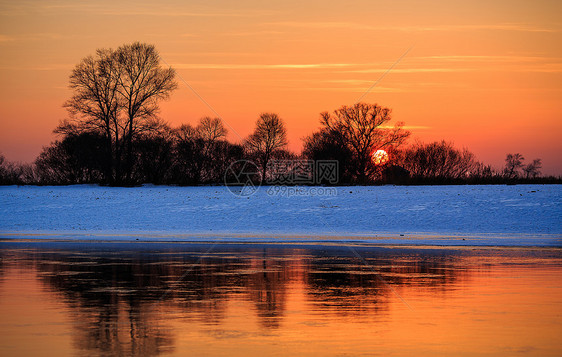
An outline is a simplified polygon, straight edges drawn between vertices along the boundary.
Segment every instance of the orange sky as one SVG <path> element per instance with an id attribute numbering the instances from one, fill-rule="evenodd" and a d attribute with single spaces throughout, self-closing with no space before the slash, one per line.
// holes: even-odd
<path id="1" fill-rule="evenodd" d="M 66 114 L 61 105 L 70 95 L 67 85 L 71 69 L 84 57 L 103 47 L 116 47 L 127 42 L 140 41 L 155 44 L 162 56 L 195 91 L 210 104 L 231 127 L 229 139 L 237 141 L 249 134 L 260 112 L 277 112 L 287 123 L 291 150 L 301 150 L 301 138 L 318 128 L 319 112 L 354 103 L 410 47 L 407 54 L 363 100 L 392 108 L 394 120 L 407 122 L 416 137 L 424 141 L 446 139 L 467 147 L 482 161 L 500 167 L 507 152 L 520 152 L 528 159 L 543 158 L 543 173 L 562 175 L 562 22 L 562 2 L 558 1 L 396 1 L 389 2 L 365 1 L 333 2 L 300 0 L 275 2 L 249 1 L 198 1 L 165 3 L 100 1 L 95 3 L 72 1 L 0 1 L 0 150 L 9 160 L 32 161 L 44 145 L 53 140 L 52 130 Z M 161 116 L 173 125 L 196 122 L 202 116 L 214 113 L 181 81 L 180 87 L 162 107 Z"/>

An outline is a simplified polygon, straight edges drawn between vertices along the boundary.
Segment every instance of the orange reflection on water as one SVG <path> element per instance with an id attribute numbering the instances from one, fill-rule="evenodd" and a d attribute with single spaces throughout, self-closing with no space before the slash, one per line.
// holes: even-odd
<path id="1" fill-rule="evenodd" d="M 10 251 L 2 256 L 0 268 L 0 355 L 59 355 L 76 354 L 99 355 L 309 355 L 375 354 L 392 355 L 470 355 L 479 354 L 510 355 L 520 352 L 532 355 L 559 355 L 562 349 L 559 336 L 562 331 L 562 283 L 559 278 L 562 268 L 562 254 L 557 250 L 442 250 L 366 248 L 359 251 L 371 267 L 366 267 L 344 250 L 288 248 L 245 248 L 219 247 L 210 253 L 161 251 L 142 254 L 120 251 L 87 253 L 72 251 Z"/>

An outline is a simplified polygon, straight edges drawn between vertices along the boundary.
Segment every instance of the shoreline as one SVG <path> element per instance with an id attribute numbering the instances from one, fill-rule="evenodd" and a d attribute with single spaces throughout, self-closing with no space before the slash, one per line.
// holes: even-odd
<path id="1" fill-rule="evenodd" d="M 0 243 L 11 242 L 65 242 L 88 243 L 139 243 L 232 244 L 305 245 L 365 246 L 396 247 L 412 247 L 491 248 L 562 248 L 562 236 L 555 234 L 550 235 L 542 234 L 426 234 L 420 233 L 361 235 L 317 234 L 279 234 L 257 233 L 248 234 L 222 233 L 190 233 L 144 232 L 119 233 L 111 232 L 43 232 L 0 232 Z"/>

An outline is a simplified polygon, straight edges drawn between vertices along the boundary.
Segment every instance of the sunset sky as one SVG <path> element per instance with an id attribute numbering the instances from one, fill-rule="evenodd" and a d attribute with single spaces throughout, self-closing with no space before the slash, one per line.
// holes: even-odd
<path id="1" fill-rule="evenodd" d="M 84 1 L 0 1 L 0 150 L 8 160 L 31 162 L 45 145 L 56 139 L 51 130 L 67 115 L 61 104 L 72 95 L 67 87 L 70 71 L 84 57 L 98 49 L 138 41 L 154 44 L 165 61 L 178 71 L 179 89 L 162 105 L 161 117 L 174 126 L 184 123 L 196 124 L 200 117 L 215 114 L 189 86 L 221 116 L 229 128 L 229 140 L 239 141 L 249 134 L 260 112 L 276 112 L 286 121 L 291 150 L 301 150 L 301 138 L 319 128 L 319 113 L 355 103 L 394 63 L 394 68 L 361 100 L 392 108 L 394 121 L 404 121 L 414 134 L 410 142 L 446 139 L 472 150 L 479 160 L 500 168 L 507 153 L 519 152 L 528 160 L 543 158 L 543 174 L 562 174 L 562 1 L 346 1 L 285 1 L 275 2 L 251 1 L 176 1 L 158 2 Z"/>

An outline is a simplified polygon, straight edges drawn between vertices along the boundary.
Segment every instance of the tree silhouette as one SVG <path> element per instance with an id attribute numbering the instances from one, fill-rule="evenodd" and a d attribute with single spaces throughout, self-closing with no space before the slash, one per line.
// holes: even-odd
<path id="1" fill-rule="evenodd" d="M 105 139 L 103 135 L 95 132 L 86 132 L 79 134 L 73 134 L 65 136 L 62 141 L 56 141 L 49 146 L 44 148 L 38 157 L 35 162 L 35 170 L 39 184 L 69 184 L 92 183 L 100 183 L 103 177 L 103 173 L 107 171 L 106 167 L 107 163 L 103 158 L 109 156 L 106 151 Z"/>
<path id="2" fill-rule="evenodd" d="M 233 162 L 242 159 L 243 155 L 243 148 L 239 145 L 229 143 L 224 138 L 227 132 L 219 118 L 210 118 L 206 117 L 201 119 L 197 127 L 185 124 L 173 130 L 173 163 L 171 169 L 172 182 L 184 185 L 204 183 L 220 183 L 224 182 L 224 175 L 229 165 Z"/>
<path id="3" fill-rule="evenodd" d="M 331 114 L 327 112 L 321 113 L 321 123 L 325 134 L 340 136 L 342 140 L 353 155 L 353 176 L 358 183 L 365 183 L 372 179 L 377 170 L 372 161 L 372 153 L 379 149 L 389 150 L 403 143 L 410 133 L 403 129 L 403 123 L 399 122 L 392 129 L 383 126 L 391 120 L 391 110 L 375 104 L 358 103 L 352 106 L 342 106 Z"/>
<path id="4" fill-rule="evenodd" d="M 97 49 L 95 56 L 87 56 L 73 69 L 69 82 L 69 86 L 74 92 L 71 98 L 64 103 L 64 107 L 68 110 L 72 120 L 65 120 L 55 129 L 55 133 L 70 135 L 76 135 L 86 132 L 102 133 L 105 137 L 106 147 L 106 170 L 105 175 L 108 182 L 113 183 L 120 178 L 121 148 L 121 139 L 123 131 L 119 116 L 119 100 L 118 85 L 119 69 L 113 58 L 113 51 L 109 49 Z"/>
<path id="5" fill-rule="evenodd" d="M 523 172 L 524 170 L 527 179 L 530 178 L 535 178 L 540 175 L 540 170 L 542 167 L 542 160 L 540 159 L 534 159 L 533 162 L 523 167 Z"/>
<path id="6" fill-rule="evenodd" d="M 418 178 L 457 179 L 466 178 L 476 166 L 476 162 L 473 154 L 466 149 L 460 150 L 455 148 L 452 143 L 443 141 L 426 144 L 418 143 L 404 151 L 404 168 L 408 170 L 411 176 Z"/>
<path id="7" fill-rule="evenodd" d="M 517 153 L 515 154 L 508 154 L 506 157 L 506 165 L 504 171 L 505 176 L 510 179 L 519 177 L 519 171 L 523 166 L 524 157 L 521 154 Z"/>
<path id="8" fill-rule="evenodd" d="M 197 137 L 199 138 L 202 144 L 200 149 L 201 151 L 201 159 L 202 159 L 200 167 L 202 180 L 207 182 L 214 181 L 217 174 L 214 169 L 216 168 L 218 156 L 217 150 L 220 142 L 225 138 L 228 133 L 220 118 L 203 117 L 195 129 Z"/>
<path id="9" fill-rule="evenodd" d="M 96 55 L 84 58 L 74 69 L 70 77 L 70 87 L 74 92 L 72 96 L 64 105 L 70 115 L 70 120 L 65 120 L 55 129 L 55 133 L 73 135 L 88 132 L 96 132 L 104 135 L 106 143 L 106 165 L 105 180 L 111 184 L 129 183 L 132 171 L 133 141 L 137 135 L 158 129 L 161 125 L 157 118 L 158 102 L 163 99 L 167 99 L 176 86 L 174 79 L 175 73 L 172 69 L 164 69 L 160 66 L 158 53 L 153 45 L 137 43 L 123 45 L 116 50 L 108 49 L 98 49 Z M 123 155 L 127 159 L 123 166 Z"/>
<path id="10" fill-rule="evenodd" d="M 256 123 L 256 127 L 253 133 L 248 138 L 245 143 L 245 145 L 249 152 L 257 159 L 258 163 L 261 167 L 262 173 L 262 181 L 265 181 L 266 177 L 267 166 L 272 157 L 273 153 L 277 150 L 283 149 L 287 144 L 286 130 L 282 120 L 276 113 L 262 113 Z"/>
<path id="11" fill-rule="evenodd" d="M 172 174 L 175 182 L 182 185 L 197 184 L 201 182 L 201 174 L 203 158 L 203 141 L 199 136 L 196 129 L 188 124 L 184 124 L 173 130 L 174 140 L 174 162 L 172 170 Z"/>
<path id="12" fill-rule="evenodd" d="M 338 162 L 338 179 L 339 183 L 347 183 L 351 181 L 355 171 L 352 151 L 350 150 L 344 137 L 340 132 L 324 128 L 319 131 L 312 134 L 304 138 L 303 156 L 308 159 L 317 161 L 322 160 L 333 160 Z M 315 176 L 321 174 L 318 172 L 314 172 Z M 326 184 L 327 182 L 318 182 Z"/>
<path id="13" fill-rule="evenodd" d="M 5 159 L 4 155 L 0 153 L 0 184 L 5 185 L 20 184 L 21 182 L 20 174 L 17 167 L 13 163 L 9 162 Z"/>
<path id="14" fill-rule="evenodd" d="M 133 154 L 131 176 L 135 182 L 158 184 L 162 184 L 166 183 L 170 175 L 170 170 L 173 160 L 173 135 L 171 129 L 167 126 L 163 126 L 159 131 L 141 134 L 133 143 Z"/>
<path id="15" fill-rule="evenodd" d="M 220 118 L 202 117 L 196 129 L 201 138 L 207 142 L 212 143 L 216 142 L 218 140 L 225 138 L 228 132 L 224 126 Z"/>
<path id="16" fill-rule="evenodd" d="M 127 144 L 127 163 L 126 182 L 130 181 L 132 158 L 132 145 L 134 137 L 140 133 L 153 130 L 158 124 L 155 120 L 159 108 L 158 101 L 169 97 L 170 93 L 178 87 L 174 80 L 175 72 L 171 68 L 165 69 L 160 66 L 160 58 L 154 46 L 137 42 L 132 44 L 119 47 L 113 54 L 119 70 L 118 83 L 118 90 L 125 117 L 125 123 L 126 131 L 125 136 Z"/>
<path id="17" fill-rule="evenodd" d="M 7 182 L 8 173 L 7 164 L 7 163 L 3 154 L 1 152 L 0 155 L 0 183 L 3 184 Z"/>

